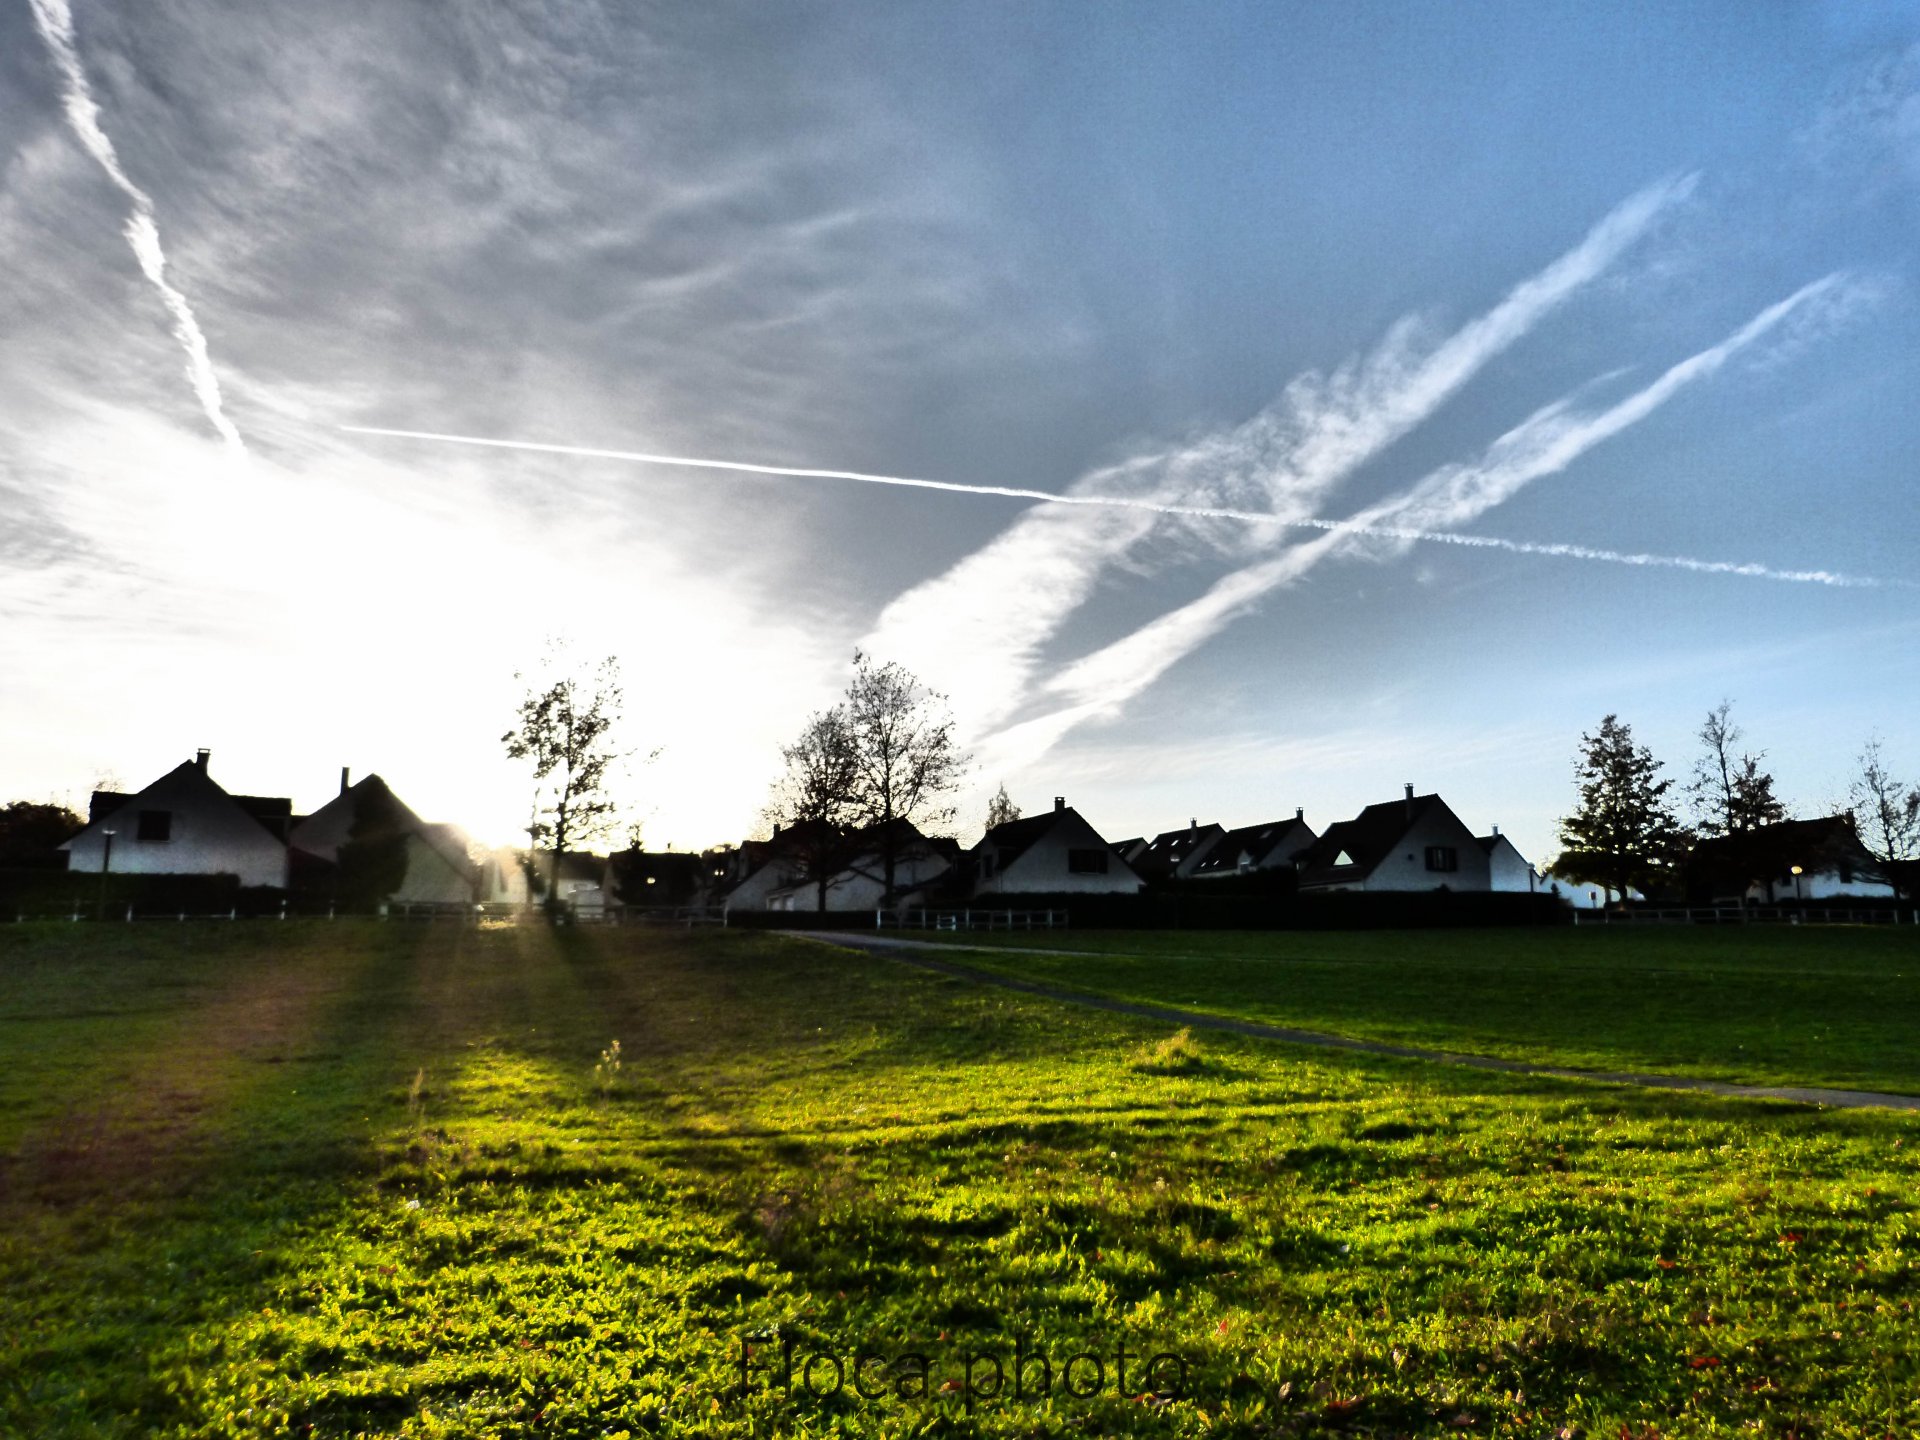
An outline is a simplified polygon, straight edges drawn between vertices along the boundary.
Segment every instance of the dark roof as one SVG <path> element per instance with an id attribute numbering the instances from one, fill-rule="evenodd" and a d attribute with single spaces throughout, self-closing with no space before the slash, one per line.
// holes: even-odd
<path id="1" fill-rule="evenodd" d="M 606 859 L 588 852 L 567 851 L 561 856 L 559 869 L 560 879 L 583 879 L 600 883 L 604 876 Z M 544 852 L 541 858 L 544 862 L 544 867 L 550 874 L 552 867 L 552 852 Z"/>
<path id="2" fill-rule="evenodd" d="M 1037 842 L 1066 815 L 1078 815 L 1071 807 L 1063 807 L 1007 822 L 989 829 L 980 844 L 994 847 L 997 852 L 999 869 L 1004 871 Z"/>
<path id="3" fill-rule="evenodd" d="M 229 795 L 235 804 L 270 831 L 278 839 L 285 841 L 291 826 L 291 802 L 289 798 L 236 795 Z"/>
<path id="4" fill-rule="evenodd" d="M 1242 854 L 1246 856 L 1248 864 L 1257 868 L 1277 846 L 1284 842 L 1296 826 L 1303 826 L 1305 822 L 1300 816 L 1290 816 L 1280 820 L 1229 830 L 1192 872 L 1196 875 L 1238 870 Z"/>
<path id="5" fill-rule="evenodd" d="M 292 821 L 291 799 L 283 797 L 246 796 L 230 794 L 212 780 L 204 767 L 193 759 L 182 763 L 152 784 L 186 771 L 201 777 L 209 787 L 232 802 L 282 842 L 286 840 Z M 139 792 L 95 791 L 90 795 L 88 824 L 95 824 L 116 813 L 152 785 Z"/>
<path id="6" fill-rule="evenodd" d="M 1314 843 L 1295 856 L 1296 865 L 1309 876 L 1331 872 L 1369 874 L 1397 847 L 1402 837 L 1434 806 L 1444 804 L 1436 793 L 1369 805 L 1352 820 L 1333 823 Z M 1351 866 L 1336 865 L 1335 858 L 1344 851 L 1351 858 Z"/>
<path id="7" fill-rule="evenodd" d="M 1225 833 L 1218 824 L 1210 824 L 1206 826 L 1191 825 L 1180 829 L 1163 833 L 1155 837 L 1146 854 L 1165 864 L 1170 868 L 1176 867 L 1208 841 Z"/>
<path id="8" fill-rule="evenodd" d="M 1737 851 L 1758 842 L 1781 853 L 1802 852 L 1812 857 L 1836 849 L 1851 850 L 1860 846 L 1853 819 L 1845 813 L 1807 820 L 1787 820 L 1701 841 L 1695 848 L 1695 854 L 1709 855 Z"/>
<path id="9" fill-rule="evenodd" d="M 1785 872 L 1796 863 L 1816 870 L 1846 862 L 1871 867 L 1874 863 L 1858 836 L 1852 816 L 1844 813 L 1807 820 L 1788 820 L 1698 842 L 1688 857 L 1687 868 L 1696 880 L 1741 881 Z"/>

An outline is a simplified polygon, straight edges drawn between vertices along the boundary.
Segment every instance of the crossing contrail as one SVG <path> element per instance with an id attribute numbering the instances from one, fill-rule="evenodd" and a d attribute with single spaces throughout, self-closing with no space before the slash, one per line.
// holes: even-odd
<path id="1" fill-rule="evenodd" d="M 218 380 L 211 362 L 206 339 L 184 294 L 169 282 L 152 200 L 127 174 L 100 122 L 100 113 L 79 57 L 69 0 L 29 0 L 35 23 L 64 81 L 64 113 L 82 145 L 133 206 L 123 231 L 143 274 L 156 289 L 173 319 L 173 333 L 187 354 L 187 377 L 210 423 L 234 451 L 246 448 L 238 431 L 224 413 Z"/>
<path id="2" fill-rule="evenodd" d="M 1826 570 L 1787 570 L 1756 563 L 1613 550 L 1563 542 L 1530 542 L 1485 535 L 1316 518 L 1280 519 L 1271 513 L 1092 494 L 1066 494 L 1023 487 L 977 484 L 825 468 L 793 467 L 564 444 L 481 437 L 382 427 L 340 426 L 345 432 L 481 447 L 786 478 L 824 479 L 1034 501 L 1050 504 L 1112 507 L 1150 511 L 1171 516 L 1217 519 L 1309 530 L 1643 567 L 1668 568 L 1773 581 L 1845 588 L 1920 588 L 1916 583 Z"/>

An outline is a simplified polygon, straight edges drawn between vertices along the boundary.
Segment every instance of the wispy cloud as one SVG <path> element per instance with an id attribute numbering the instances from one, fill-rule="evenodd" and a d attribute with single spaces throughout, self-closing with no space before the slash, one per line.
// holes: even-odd
<path id="1" fill-rule="evenodd" d="M 1721 342 L 1676 364 L 1648 385 L 1608 408 L 1578 412 L 1569 398 L 1546 407 L 1495 440 L 1477 462 L 1443 467 L 1400 494 L 1368 507 L 1316 539 L 1220 578 L 1205 594 L 1073 664 L 1044 688 L 1066 704 L 991 738 L 987 747 L 1006 769 L 1035 759 L 1082 722 L 1110 714 L 1155 683 L 1167 670 L 1275 590 L 1295 582 L 1329 556 L 1398 554 L 1417 541 L 1443 539 L 1447 527 L 1464 524 L 1507 500 L 1532 481 L 1563 470 L 1590 449 L 1642 420 L 1687 387 L 1709 377 L 1801 310 L 1845 293 L 1844 277 L 1833 275 L 1814 282 L 1764 310 Z M 1510 551 L 1827 585 L 1877 585 L 1885 582 L 1824 571 L 1791 571 L 1746 563 L 1624 552 L 1574 545 L 1509 541 L 1484 536 L 1454 536 L 1455 543 Z"/>
<path id="2" fill-rule="evenodd" d="M 123 231 L 141 270 L 160 295 L 173 320 L 173 332 L 186 353 L 188 380 L 210 423 L 232 450 L 244 451 L 240 433 L 224 413 L 219 382 L 212 365 L 205 337 L 185 295 L 167 279 L 167 264 L 150 196 L 125 173 L 112 143 L 100 123 L 100 114 L 79 56 L 71 11 L 67 0 L 30 0 L 35 23 L 62 77 L 64 113 L 82 145 L 133 205 Z"/>
<path id="3" fill-rule="evenodd" d="M 1071 486 L 1069 494 L 1127 496 L 1158 507 L 1219 505 L 1258 506 L 1270 523 L 1264 532 L 1235 535 L 1229 543 L 1265 548 L 1318 511 L 1336 485 L 1429 417 L 1490 362 L 1612 265 L 1661 213 L 1691 193 L 1696 178 L 1685 175 L 1649 186 L 1610 212 L 1576 247 L 1513 289 L 1498 305 L 1435 344 L 1421 344 L 1417 320 L 1403 320 L 1373 353 L 1326 376 L 1308 373 L 1291 383 L 1273 406 L 1239 427 L 1090 473 Z M 1136 549 L 1163 522 L 1161 515 L 1077 512 L 1051 507 L 1024 515 L 997 538 L 935 578 L 914 587 L 888 605 L 864 643 L 877 653 L 901 658 L 966 700 L 962 721 L 978 734 L 1009 719 L 1026 699 L 1042 648 L 1092 593 L 1102 574 Z"/>

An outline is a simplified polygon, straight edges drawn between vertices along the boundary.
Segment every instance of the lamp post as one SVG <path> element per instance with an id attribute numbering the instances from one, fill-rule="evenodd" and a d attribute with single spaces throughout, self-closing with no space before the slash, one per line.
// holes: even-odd
<path id="1" fill-rule="evenodd" d="M 1797 905 L 1803 903 L 1801 888 L 1801 878 L 1803 871 L 1802 866 L 1795 864 L 1790 867 L 1790 872 L 1794 879 Z"/>
<path id="2" fill-rule="evenodd" d="M 116 831 L 111 828 L 103 829 L 104 846 L 98 897 L 96 919 L 103 919 L 107 888 L 107 877 L 110 871 L 111 853 Z"/>

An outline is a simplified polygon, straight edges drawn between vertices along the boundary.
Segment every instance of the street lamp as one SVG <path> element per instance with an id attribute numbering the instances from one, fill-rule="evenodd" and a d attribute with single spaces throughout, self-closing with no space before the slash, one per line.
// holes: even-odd
<path id="1" fill-rule="evenodd" d="M 1794 880 L 1796 895 L 1796 903 L 1802 903 L 1801 880 L 1803 869 L 1801 865 L 1795 864 L 1789 868 Z"/>
<path id="2" fill-rule="evenodd" d="M 116 831 L 111 828 L 103 829 L 104 845 L 96 918 L 104 918 L 107 887 L 107 877 L 110 871 L 111 853 Z"/>

